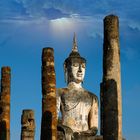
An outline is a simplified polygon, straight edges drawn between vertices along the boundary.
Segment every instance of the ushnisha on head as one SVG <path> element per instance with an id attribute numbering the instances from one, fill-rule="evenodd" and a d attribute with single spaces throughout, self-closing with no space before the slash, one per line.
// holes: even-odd
<path id="1" fill-rule="evenodd" d="M 73 45 L 72 52 L 70 54 L 68 58 L 64 61 L 64 65 L 65 79 L 68 85 L 71 82 L 79 83 L 83 82 L 84 77 L 85 73 L 86 62 L 85 58 L 81 57 L 78 51 L 78 49 L 76 41 L 76 36 L 74 32 Z"/>

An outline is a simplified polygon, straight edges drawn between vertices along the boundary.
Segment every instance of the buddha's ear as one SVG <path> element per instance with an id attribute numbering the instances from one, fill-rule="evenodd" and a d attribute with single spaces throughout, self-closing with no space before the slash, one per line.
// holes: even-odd
<path id="1" fill-rule="evenodd" d="M 65 62 L 64 64 L 63 67 L 64 65 L 64 70 L 65 82 L 68 83 L 68 73 Z"/>

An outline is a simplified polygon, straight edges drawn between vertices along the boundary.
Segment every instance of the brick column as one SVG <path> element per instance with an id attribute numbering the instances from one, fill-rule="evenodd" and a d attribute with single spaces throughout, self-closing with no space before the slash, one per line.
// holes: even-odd
<path id="1" fill-rule="evenodd" d="M 35 126 L 34 111 L 32 110 L 23 110 L 21 118 L 21 140 L 34 140 L 35 130 Z"/>
<path id="2" fill-rule="evenodd" d="M 41 133 L 41 140 L 56 140 L 57 138 L 57 120 L 56 103 L 56 81 L 55 76 L 54 59 L 54 52 L 52 48 L 44 48 L 42 54 L 42 116 Z"/>
<path id="3" fill-rule="evenodd" d="M 118 17 L 113 15 L 108 15 L 110 16 L 105 17 L 104 22 L 104 39 L 103 58 L 103 74 L 102 93 L 102 99 L 103 99 L 101 104 L 103 105 L 103 111 L 102 115 L 103 125 L 103 139 L 106 140 L 122 140 L 122 108 L 121 89 L 121 85 L 120 66 L 120 56 L 119 37 L 119 22 Z"/>
<path id="4" fill-rule="evenodd" d="M 1 86 L 0 101 L 0 140 L 10 140 L 10 88 L 11 72 L 10 67 L 2 67 L 1 72 Z"/>

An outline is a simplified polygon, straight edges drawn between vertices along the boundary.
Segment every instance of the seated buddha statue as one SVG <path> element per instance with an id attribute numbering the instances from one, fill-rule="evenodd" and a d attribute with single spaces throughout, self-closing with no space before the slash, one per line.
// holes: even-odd
<path id="1" fill-rule="evenodd" d="M 83 88 L 82 86 L 85 74 L 86 65 L 86 61 L 85 58 L 81 57 L 78 51 L 75 34 L 73 40 L 73 46 L 72 51 L 69 56 L 64 62 L 64 67 L 65 77 L 67 85 L 67 87 L 63 88 L 58 88 L 57 91 L 57 113 L 58 115 L 60 111 L 61 113 L 61 124 L 58 124 L 58 131 L 60 131 L 63 133 L 64 139 L 69 140 L 76 139 L 77 136 L 93 136 L 97 134 L 98 128 L 98 99 L 96 95 L 89 91 Z"/>

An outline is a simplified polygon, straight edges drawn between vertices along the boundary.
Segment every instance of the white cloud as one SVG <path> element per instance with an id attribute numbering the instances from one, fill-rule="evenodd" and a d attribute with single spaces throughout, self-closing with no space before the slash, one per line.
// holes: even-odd
<path id="1" fill-rule="evenodd" d="M 135 20 L 140 19 L 140 16 L 137 14 L 140 12 L 140 8 L 138 8 L 139 2 L 138 0 L 134 0 L 133 3 L 131 0 L 127 0 L 127 2 L 119 0 L 118 1 L 110 0 L 106 1 L 102 0 L 77 0 L 75 3 L 75 0 L 70 0 L 72 1 L 66 0 L 53 1 L 47 0 L 1 0 L 0 5 L 1 3 L 0 12 L 0 16 L 1 18 L 12 17 L 20 16 L 33 17 L 45 17 L 51 19 L 51 17 L 55 19 L 54 14 L 56 15 L 56 18 L 64 17 L 67 15 L 75 14 L 75 13 L 80 15 L 81 16 L 90 16 L 94 17 L 97 15 L 101 14 L 105 16 L 105 15 L 112 14 L 110 13 L 116 14 L 122 18 L 124 18 L 126 17 L 130 19 L 135 17 Z M 51 14 L 49 13 L 49 9 L 53 9 L 51 12 Z"/>
<path id="2" fill-rule="evenodd" d="M 133 21 L 133 20 L 129 23 L 129 27 L 133 29 L 134 30 L 139 30 L 140 32 L 140 23 L 136 22 Z"/>

